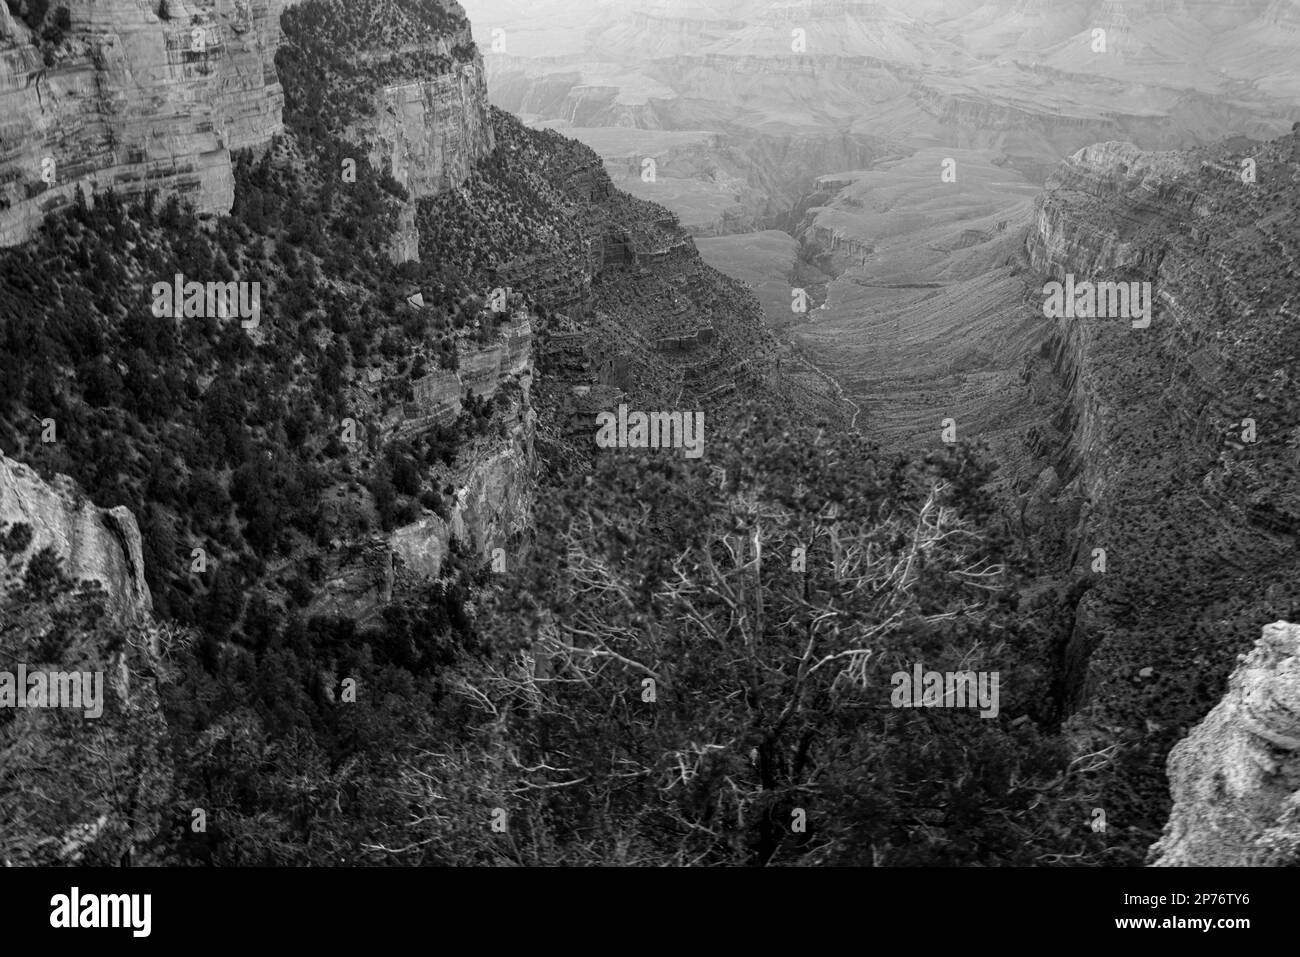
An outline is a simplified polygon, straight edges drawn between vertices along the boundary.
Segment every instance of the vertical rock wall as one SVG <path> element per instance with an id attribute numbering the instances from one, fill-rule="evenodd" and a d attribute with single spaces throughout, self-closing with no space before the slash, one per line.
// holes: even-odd
<path id="1" fill-rule="evenodd" d="M 295 0 L 65 0 L 72 28 L 57 46 L 39 38 L 5 9 L 0 14 L 0 244 L 11 245 L 27 239 L 46 212 L 70 202 L 78 185 L 88 197 L 107 188 L 129 195 L 152 189 L 187 197 L 201 213 L 228 213 L 234 200 L 230 150 L 261 146 L 282 129 L 283 96 L 273 62 L 280 39 L 279 14 Z"/>

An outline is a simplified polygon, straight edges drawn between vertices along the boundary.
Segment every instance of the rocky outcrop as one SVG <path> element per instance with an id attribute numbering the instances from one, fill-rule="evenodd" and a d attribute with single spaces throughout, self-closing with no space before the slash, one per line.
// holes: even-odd
<path id="1" fill-rule="evenodd" d="M 1049 177 L 1036 207 L 1035 226 L 1029 233 L 1028 250 L 1034 268 L 1059 278 L 1068 271 L 1080 277 L 1133 268 L 1149 271 L 1154 267 L 1149 240 L 1152 225 L 1169 221 L 1171 210 L 1194 212 L 1198 193 L 1180 182 L 1194 167 L 1184 154 L 1172 152 L 1146 152 L 1130 143 L 1106 142 L 1080 149 Z"/>
<path id="2" fill-rule="evenodd" d="M 457 62 L 451 72 L 439 76 L 388 86 L 379 93 L 372 127 L 359 132 L 371 144 L 370 163 L 377 168 L 386 168 L 415 201 L 462 183 L 468 178 L 474 162 L 490 153 L 495 144 L 487 112 L 487 92 L 481 60 L 476 56 L 468 62 Z"/>
<path id="3" fill-rule="evenodd" d="M 392 260 L 399 263 L 419 259 L 419 234 L 416 222 L 416 205 L 419 200 L 461 185 L 468 179 L 475 163 L 490 154 L 495 146 L 490 116 L 484 66 L 467 25 L 437 38 L 422 52 L 445 59 L 450 65 L 446 72 L 401 80 L 378 88 L 369 116 L 352 124 L 348 136 L 367 147 L 369 164 L 390 174 L 408 193 L 408 202 L 399 213 L 398 227 L 388 250 Z M 382 56 L 384 51 L 365 51 L 359 58 L 369 60 Z"/>
<path id="4" fill-rule="evenodd" d="M 1300 857 L 1300 625 L 1279 621 L 1267 626 L 1251 653 L 1240 657 L 1224 698 L 1169 755 L 1168 770 L 1174 807 L 1163 836 L 1150 850 L 1156 866 L 1278 866 L 1295 864 Z"/>
<path id="5" fill-rule="evenodd" d="M 496 341 L 483 348 L 462 349 L 458 356 L 458 370 L 439 369 L 412 382 L 413 399 L 390 412 L 384 419 L 384 429 L 405 437 L 425 431 L 434 425 L 453 423 L 462 411 L 462 401 L 468 391 L 480 398 L 490 398 L 508 382 L 520 382 L 527 400 L 527 388 L 531 381 L 533 328 L 530 316 L 522 311 L 513 315 L 498 328 Z"/>
<path id="6" fill-rule="evenodd" d="M 202 213 L 228 213 L 234 200 L 230 150 L 261 146 L 282 129 L 283 96 L 273 62 L 280 39 L 279 15 L 293 0 L 110 0 L 66 0 L 72 27 L 58 45 L 37 36 L 6 13 L 0 23 L 0 244 L 11 245 L 28 237 L 48 211 L 69 203 L 78 187 L 89 197 L 108 188 L 126 196 L 152 189 L 184 196 Z"/>
<path id="7" fill-rule="evenodd" d="M 420 576 L 437 577 L 454 537 L 484 558 L 491 558 L 495 548 L 508 549 L 524 529 L 533 498 L 533 451 L 534 417 L 531 410 L 521 410 L 506 442 L 489 450 L 481 450 L 469 459 L 469 465 L 457 479 L 461 483 L 446 518 L 430 513 L 416 522 L 395 530 L 390 539 L 393 551 L 410 571 Z"/>
<path id="8" fill-rule="evenodd" d="M 69 477 L 60 475 L 47 484 L 33 469 L 0 454 L 0 533 L 12 533 L 15 526 L 24 525 L 31 529 L 30 541 L 0 568 L 0 590 L 15 585 L 27 560 L 48 546 L 63 560 L 63 570 L 73 581 L 97 580 L 107 593 L 110 610 L 126 621 L 142 621 L 152 609 L 152 598 L 144 576 L 141 535 L 133 514 L 123 506 L 103 510 L 92 503 Z"/>
<path id="9" fill-rule="evenodd" d="M 527 312 L 518 312 L 500 327 L 496 342 L 485 348 L 461 352 L 456 373 L 441 369 L 414 383 L 415 401 L 404 406 L 405 419 L 396 427 L 399 435 L 417 434 L 437 423 L 453 423 L 462 411 L 462 399 L 468 392 L 479 398 L 499 397 L 506 407 L 498 416 L 508 429 L 504 439 L 482 440 L 468 450 L 450 480 L 456 491 L 445 517 L 431 513 L 393 533 L 390 540 L 393 551 L 413 574 L 436 578 L 454 537 L 485 557 L 491 557 L 492 548 L 509 546 L 524 526 L 532 502 L 535 424 L 536 417 L 531 404 L 532 360 L 532 323 Z"/>

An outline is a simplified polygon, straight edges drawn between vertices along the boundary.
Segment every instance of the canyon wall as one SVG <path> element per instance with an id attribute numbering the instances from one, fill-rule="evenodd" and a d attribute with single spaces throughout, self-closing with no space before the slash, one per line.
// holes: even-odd
<path id="1" fill-rule="evenodd" d="M 376 92 L 373 115 L 352 128 L 354 137 L 368 146 L 370 164 L 387 171 L 407 190 L 412 201 L 431 196 L 444 189 L 460 186 L 468 177 L 475 162 L 489 154 L 495 145 L 488 113 L 488 100 L 484 66 L 477 50 L 467 59 L 456 54 L 474 43 L 468 23 L 462 28 L 445 34 L 423 51 L 451 59 L 451 71 L 433 76 L 407 79 L 383 86 Z M 381 55 L 382 50 L 365 55 Z"/>
<path id="2" fill-rule="evenodd" d="M 133 514 L 122 505 L 108 510 L 96 507 L 70 478 L 60 475 L 47 484 L 33 469 L 0 454 L 0 534 L 9 533 L 20 523 L 31 530 L 30 542 L 0 565 L 0 589 L 13 588 L 19 583 L 13 573 L 44 548 L 50 547 L 63 561 L 63 571 L 75 582 L 89 579 L 99 582 L 108 596 L 108 609 L 124 621 L 144 621 L 152 609 L 152 598 L 144 576 L 141 535 Z"/>
<path id="3" fill-rule="evenodd" d="M 451 490 L 441 511 L 423 510 L 418 518 L 382 536 L 343 545 L 310 608 L 310 614 L 344 615 L 364 624 L 378 622 L 377 615 L 404 581 L 438 578 L 454 540 L 482 560 L 492 559 L 494 548 L 508 549 L 511 563 L 518 559 L 519 539 L 531 510 L 534 491 L 536 415 L 530 398 L 533 375 L 533 315 L 520 308 L 503 321 L 489 345 L 460 347 L 456 371 L 440 369 L 412 381 L 412 397 L 377 417 L 381 441 L 412 440 L 433 429 L 453 426 L 461 415 L 467 394 L 495 402 L 490 430 L 466 439 L 451 469 L 435 465 L 432 485 Z M 374 398 L 357 405 L 374 406 Z"/>
<path id="4" fill-rule="evenodd" d="M 1145 153 L 1127 144 L 1105 143 L 1081 151 L 1054 173 L 1037 205 L 1025 251 L 1034 267 L 1025 290 L 1025 306 L 1041 315 L 1045 280 L 1150 282 L 1154 315 L 1148 329 L 1106 317 L 1055 320 L 1039 356 L 1026 365 L 1026 378 L 1036 382 L 1043 367 L 1055 384 L 1030 443 L 1040 464 L 1053 466 L 1061 484 L 1054 504 L 1064 518 L 1061 577 L 1073 594 L 1073 626 L 1058 652 L 1060 705 L 1071 733 L 1085 742 L 1115 744 L 1125 756 L 1125 771 L 1107 766 L 1087 785 L 1127 822 L 1123 862 L 1139 863 L 1169 817 L 1168 785 L 1163 774 L 1170 751 L 1219 700 L 1236 660 L 1267 622 L 1289 614 L 1297 593 L 1300 492 L 1294 482 L 1300 447 L 1294 404 L 1298 326 L 1290 305 L 1297 290 L 1296 247 L 1290 224 L 1299 198 L 1294 187 L 1300 153 L 1295 135 L 1267 143 L 1239 139 L 1181 154 Z"/>
<path id="5" fill-rule="evenodd" d="M 87 197 L 109 188 L 127 196 L 153 189 L 185 197 L 202 213 L 228 213 L 234 200 L 230 150 L 262 146 L 282 128 L 283 95 L 273 62 L 280 39 L 279 15 L 293 0 L 65 0 L 72 25 L 58 44 L 37 36 L 0 3 L 0 244 L 13 245 L 30 235 L 46 212 L 71 202 L 78 186 Z"/>

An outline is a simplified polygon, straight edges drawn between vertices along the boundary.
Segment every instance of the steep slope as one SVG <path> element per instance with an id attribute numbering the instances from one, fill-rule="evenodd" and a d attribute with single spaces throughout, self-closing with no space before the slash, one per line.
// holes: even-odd
<path id="1" fill-rule="evenodd" d="M 1034 391 L 1051 426 L 1032 431 L 1028 444 L 1060 479 L 1055 516 L 1078 601 L 1071 638 L 1061 649 L 1062 699 L 1081 748 L 1104 752 L 1077 784 L 1121 830 L 1109 839 L 1109 860 L 1136 863 L 1159 832 L 1169 808 L 1162 766 L 1172 745 L 1217 701 L 1237 654 L 1249 648 L 1262 623 L 1295 616 L 1300 577 L 1300 435 L 1293 383 L 1300 374 L 1299 271 L 1300 142 L 1294 134 L 1271 143 L 1236 142 L 1188 154 L 1145 154 L 1126 144 L 1103 144 L 1076 154 L 1048 184 L 1026 245 L 1041 279 L 1152 282 L 1155 310 L 1150 327 L 1137 330 L 1124 320 L 1059 319 L 1027 377 L 1038 384 L 1049 366 L 1063 389 L 1054 418 L 1052 388 Z M 1256 182 L 1242 181 L 1247 159 L 1256 165 Z M 1032 283 L 1026 295 L 1041 304 L 1044 298 Z"/>

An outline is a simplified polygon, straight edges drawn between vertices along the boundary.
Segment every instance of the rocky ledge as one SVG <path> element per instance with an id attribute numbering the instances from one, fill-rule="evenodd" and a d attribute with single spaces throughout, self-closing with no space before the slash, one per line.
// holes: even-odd
<path id="1" fill-rule="evenodd" d="M 152 609 L 152 598 L 144 574 L 141 535 L 134 515 L 124 506 L 103 510 L 91 502 L 71 478 L 60 474 L 47 484 L 34 470 L 0 453 L 0 533 L 12 533 L 15 526 L 24 525 L 30 529 L 31 539 L 5 562 L 0 556 L 0 589 L 11 587 L 27 560 L 48 546 L 63 559 L 64 572 L 75 581 L 91 579 L 99 582 L 107 593 L 110 610 L 126 621 L 143 620 Z"/>
<path id="2" fill-rule="evenodd" d="M 1168 769 L 1174 806 L 1163 836 L 1150 850 L 1155 866 L 1281 866 L 1295 864 L 1300 853 L 1300 625 L 1279 621 L 1267 626 L 1251 653 L 1240 657 L 1225 697 L 1169 755 Z"/>

